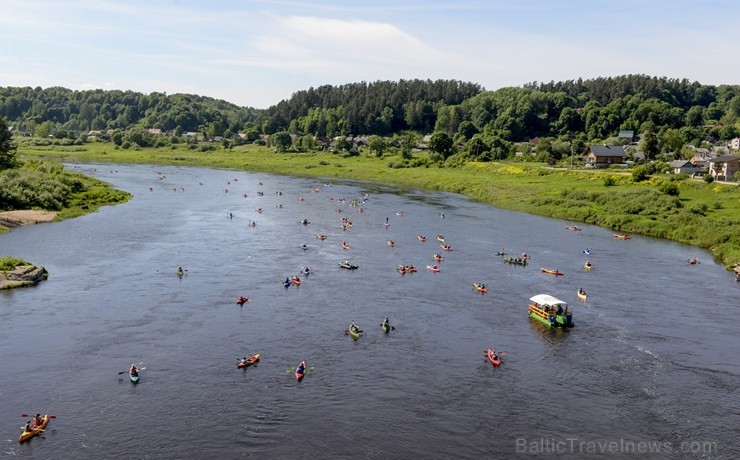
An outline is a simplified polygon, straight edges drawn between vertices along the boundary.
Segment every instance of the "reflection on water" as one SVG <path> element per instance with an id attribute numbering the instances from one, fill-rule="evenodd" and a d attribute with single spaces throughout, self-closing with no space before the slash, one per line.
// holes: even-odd
<path id="1" fill-rule="evenodd" d="M 519 441 L 575 438 L 581 441 L 659 441 L 678 446 L 683 440 L 716 442 L 715 454 L 662 452 L 650 458 L 737 458 L 740 450 L 729 426 L 738 425 L 736 327 L 716 313 L 735 304 L 739 286 L 725 270 L 695 248 L 643 238 L 615 242 L 610 231 L 583 225 L 583 232 L 567 232 L 562 221 L 504 211 L 454 195 L 398 189 L 386 185 L 301 179 L 210 169 L 134 166 L 105 166 L 91 172 L 136 195 L 131 202 L 65 222 L 21 228 L 0 238 L 0 252 L 45 265 L 50 279 L 33 288 L 0 293 L 0 359 L 4 367 L 0 416 L 3 455 L 73 458 L 232 458 L 242 456 L 282 459 L 295 454 L 296 445 L 323 458 L 369 457 L 509 458 L 534 451 L 517 450 Z M 529 296 L 547 292 L 572 304 L 575 329 L 548 331 L 526 317 Z M 56 415 L 44 437 L 20 446 L 17 439 L 22 414 L 42 411 Z M 425 270 L 400 276 L 399 263 L 425 267 L 439 250 L 438 233 L 452 246 L 436 274 Z M 515 255 L 525 251 L 531 258 L 527 268 L 505 264 L 493 254 L 502 248 Z M 136 387 L 117 374 L 139 360 L 146 366 Z M 488 347 L 507 352 L 501 366 L 493 369 L 482 353 Z M 298 384 L 291 373 L 302 359 L 315 369 Z M 237 370 L 236 358 L 261 352 L 260 364 Z M 343 333 L 353 320 L 366 332 L 357 342 Z M 573 458 L 614 458 L 613 453 L 573 451 Z M 301 275 L 302 285 L 284 288 L 281 282 L 290 275 Z M 586 247 L 592 248 L 593 271 L 582 270 Z M 555 277 L 538 272 L 540 267 L 558 267 L 566 276 Z M 379 326 L 386 315 L 397 329 L 385 336 Z M 343 271 L 337 263 L 348 258 L 360 269 Z M 490 291 L 482 295 L 471 288 L 473 282 L 484 282 Z M 590 292 L 586 304 L 575 299 L 579 286 Z M 684 262 L 697 254 L 703 263 L 691 267 Z M 351 199 L 370 195 L 363 205 L 350 206 Z M 234 302 L 241 294 L 253 300 L 240 307 Z M 342 216 L 353 222 L 351 229 L 340 229 Z M 174 271 L 179 265 L 188 271 L 180 279 Z M 310 276 L 299 274 L 303 266 L 312 267 Z"/>

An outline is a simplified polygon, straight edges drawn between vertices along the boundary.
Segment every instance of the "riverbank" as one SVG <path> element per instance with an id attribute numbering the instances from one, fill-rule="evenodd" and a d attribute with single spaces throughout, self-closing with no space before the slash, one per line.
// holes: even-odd
<path id="1" fill-rule="evenodd" d="M 13 228 L 25 225 L 43 223 L 52 221 L 56 218 L 58 213 L 55 211 L 33 210 L 17 210 L 15 211 L 8 211 L 0 212 L 0 226 L 8 228 Z"/>
<path id="2" fill-rule="evenodd" d="M 733 229 L 740 228 L 740 188 L 732 186 L 674 179 L 668 176 L 657 176 L 642 182 L 633 182 L 631 175 L 611 170 L 586 171 L 547 168 L 542 164 L 469 162 L 457 167 L 408 167 L 397 155 L 378 159 L 370 155 L 347 157 L 331 153 L 278 154 L 265 147 L 242 146 L 229 150 L 197 152 L 186 147 L 132 150 L 115 150 L 113 145 L 100 143 L 68 150 L 61 147 L 22 147 L 18 154 L 37 157 L 52 158 L 66 162 L 94 163 L 99 162 L 200 166 L 308 177 L 363 180 L 397 184 L 401 186 L 458 193 L 502 208 L 602 226 L 623 233 L 639 234 L 688 244 L 707 249 L 728 269 L 740 265 L 740 234 Z M 672 192 L 666 184 L 676 184 Z"/>

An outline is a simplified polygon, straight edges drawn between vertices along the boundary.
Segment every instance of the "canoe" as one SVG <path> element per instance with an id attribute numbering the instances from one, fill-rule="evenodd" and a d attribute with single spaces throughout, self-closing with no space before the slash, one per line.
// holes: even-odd
<path id="1" fill-rule="evenodd" d="M 241 306 L 245 303 L 249 301 L 249 298 L 244 297 L 240 297 L 236 300 L 236 304 Z"/>
<path id="2" fill-rule="evenodd" d="M 292 283 L 293 282 L 289 279 L 286 279 L 283 283 L 284 287 L 289 287 Z"/>
<path id="3" fill-rule="evenodd" d="M 139 382 L 140 378 L 140 372 L 135 375 L 131 374 L 131 372 L 129 372 L 129 376 L 132 383 L 136 384 Z"/>
<path id="4" fill-rule="evenodd" d="M 39 434 L 43 432 L 49 421 L 49 417 L 48 414 L 42 417 L 42 421 L 41 425 L 35 427 L 30 431 L 26 431 L 24 430 L 21 434 L 19 438 L 19 442 L 22 443 Z"/>
<path id="5" fill-rule="evenodd" d="M 442 256 L 437 254 L 438 255 L 434 255 L 433 257 L 435 261 L 440 262 L 444 260 Z"/>
<path id="6" fill-rule="evenodd" d="M 422 235 L 418 235 L 417 238 L 420 242 L 426 242 L 426 237 Z"/>
<path id="7" fill-rule="evenodd" d="M 475 290 L 482 293 L 486 293 L 487 291 L 487 289 L 483 284 L 479 283 L 473 283 L 473 286 Z"/>
<path id="8" fill-rule="evenodd" d="M 341 245 L 342 249 L 347 250 L 349 250 L 349 245 L 345 242 L 344 241 Z"/>
<path id="9" fill-rule="evenodd" d="M 388 334 L 390 330 L 390 326 L 389 323 L 383 322 L 381 325 L 381 327 L 384 333 Z"/>
<path id="10" fill-rule="evenodd" d="M 320 234 L 316 234 L 316 238 L 323 241 L 324 240 L 327 238 L 326 235 Z"/>
<path id="11" fill-rule="evenodd" d="M 566 226 L 565 228 L 568 230 L 577 231 L 581 231 L 582 229 L 576 226 Z"/>
<path id="12" fill-rule="evenodd" d="M 587 300 L 587 293 L 584 291 L 577 291 L 577 295 L 580 300 L 585 301 Z"/>
<path id="13" fill-rule="evenodd" d="M 526 266 L 527 264 L 527 260 L 525 259 L 521 259 L 509 257 L 507 257 L 503 259 L 503 263 L 518 265 L 522 266 Z"/>
<path id="14" fill-rule="evenodd" d="M 245 368 L 253 364 L 258 361 L 259 361 L 261 355 L 257 354 L 250 357 L 246 360 L 246 362 L 239 361 L 237 365 L 237 368 Z"/>
<path id="15" fill-rule="evenodd" d="M 431 270 L 432 272 L 436 273 L 440 271 L 439 267 L 435 266 L 433 266 L 427 265 L 427 269 Z"/>
<path id="16" fill-rule="evenodd" d="M 628 235 L 624 234 L 613 234 L 613 237 L 618 239 L 627 240 L 631 239 L 632 238 Z"/>
<path id="17" fill-rule="evenodd" d="M 565 274 L 562 272 L 560 272 L 556 269 L 550 269 L 542 268 L 541 266 L 541 271 L 544 273 L 552 274 L 558 276 L 562 276 Z"/>
<path id="18" fill-rule="evenodd" d="M 291 280 L 292 284 L 297 285 L 295 286 L 300 286 L 301 282 L 301 281 L 298 277 L 294 276 L 290 278 L 292 279 Z"/>
<path id="19" fill-rule="evenodd" d="M 360 337 L 360 330 L 358 325 L 355 325 L 357 329 L 355 330 L 351 325 L 348 329 L 350 335 L 354 340 L 358 340 Z"/>
<path id="20" fill-rule="evenodd" d="M 445 237 L 442 235 L 437 235 L 437 238 L 436 236 L 437 241 L 441 242 L 445 242 Z"/>
<path id="21" fill-rule="evenodd" d="M 388 239 L 387 244 L 389 247 L 393 247 L 395 246 L 395 242 L 390 240 L 389 241 Z"/>
<path id="22" fill-rule="evenodd" d="M 487 349 L 486 351 L 486 355 L 488 359 L 494 367 L 496 367 L 500 366 L 500 358 L 496 356 L 495 355 L 495 351 L 491 349 Z"/>
<path id="23" fill-rule="evenodd" d="M 453 251 L 453 248 L 451 246 L 447 245 L 440 245 L 441 248 L 445 251 Z"/>
<path id="24" fill-rule="evenodd" d="M 592 265 L 587 263 L 583 263 L 585 264 L 583 266 L 586 271 L 591 271 L 592 267 Z"/>
<path id="25" fill-rule="evenodd" d="M 345 261 L 339 263 L 339 266 L 346 269 L 353 270 L 358 268 L 358 266 L 350 263 L 351 262 Z"/>
<path id="26" fill-rule="evenodd" d="M 303 378 L 305 374 L 305 370 L 306 364 L 305 366 L 305 361 L 301 361 L 295 372 L 295 377 L 297 381 L 301 381 Z"/>

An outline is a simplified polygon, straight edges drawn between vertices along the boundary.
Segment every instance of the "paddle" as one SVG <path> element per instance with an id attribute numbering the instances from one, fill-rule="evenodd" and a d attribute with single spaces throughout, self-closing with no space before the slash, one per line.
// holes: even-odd
<path id="1" fill-rule="evenodd" d="M 144 366 L 144 368 L 140 368 L 140 367 L 143 363 L 143 361 L 135 365 L 139 371 L 146 369 Z M 121 375 L 125 373 L 129 373 L 130 370 L 128 370 L 124 371 L 118 372 L 118 375 Z"/>
<path id="2" fill-rule="evenodd" d="M 349 330 L 347 328 L 344 332 L 345 335 L 348 335 L 349 334 Z M 359 334 L 360 333 L 365 333 L 363 332 L 365 331 L 357 329 L 359 330 L 355 331 Z"/>
<path id="3" fill-rule="evenodd" d="M 32 416 L 28 414 L 23 413 L 25 414 L 21 414 L 21 417 L 25 418 L 30 417 Z M 56 419 L 57 417 L 53 415 L 48 415 L 49 419 Z"/>

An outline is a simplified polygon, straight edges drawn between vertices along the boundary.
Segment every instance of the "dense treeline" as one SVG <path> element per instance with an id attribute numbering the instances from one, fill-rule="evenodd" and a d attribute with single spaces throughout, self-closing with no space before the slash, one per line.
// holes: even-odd
<path id="1" fill-rule="evenodd" d="M 705 141 L 727 140 L 739 135 L 737 123 L 740 119 L 740 86 L 710 86 L 684 80 L 650 77 L 642 75 L 629 75 L 620 77 L 542 84 L 532 83 L 520 88 L 505 88 L 490 92 L 484 92 L 457 105 L 440 107 L 435 129 L 466 143 L 465 153 L 479 160 L 506 158 L 514 151 L 513 143 L 543 138 L 544 143 L 538 142 L 538 149 L 556 159 L 570 153 L 581 154 L 587 142 L 615 142 L 619 131 L 631 131 L 650 141 L 641 147 L 651 158 L 662 152 L 679 152 L 688 144 L 698 146 Z"/>
<path id="2" fill-rule="evenodd" d="M 0 88 L 0 113 L 19 129 L 43 137 L 71 138 L 89 130 L 114 129 L 113 142 L 123 148 L 153 146 L 182 142 L 184 132 L 199 133 L 187 139 L 193 149 L 197 139 L 223 137 L 223 146 L 229 149 L 238 132 L 246 134 L 237 141 L 254 141 L 262 134 L 274 135 L 280 150 L 308 150 L 320 146 L 315 137 L 358 136 L 395 136 L 394 145 L 405 142 L 405 159 L 417 140 L 407 133 L 434 134 L 430 147 L 432 161 L 445 160 L 456 154 L 481 161 L 504 159 L 518 153 L 533 154 L 541 160 L 558 160 L 571 155 L 580 156 L 589 143 L 625 143 L 616 136 L 621 131 L 631 131 L 644 141 L 638 148 L 651 159 L 662 153 L 674 152 L 680 155 L 688 146 L 727 140 L 740 135 L 740 85 L 711 86 L 689 81 L 642 75 L 627 75 L 615 77 L 531 84 L 485 92 L 478 84 L 449 80 L 412 80 L 364 82 L 337 86 L 326 85 L 298 92 L 266 110 L 244 108 L 222 101 L 194 95 L 152 93 L 148 95 L 127 91 L 73 91 L 62 88 Z M 374 137 L 371 148 L 379 158 L 383 156 L 384 144 Z M 170 137 L 156 137 L 147 132 L 147 128 L 159 128 L 174 135 Z M 337 149 L 352 149 L 352 144 Z"/>
<path id="3" fill-rule="evenodd" d="M 0 87 L 0 115 L 23 131 L 45 137 L 60 130 L 80 133 L 95 130 L 142 128 L 158 128 L 165 131 L 204 132 L 221 136 L 227 130 L 238 132 L 253 125 L 261 111 L 249 108 L 244 108 L 222 100 L 187 94 L 168 95 L 161 93 L 144 94 L 131 91 L 109 90 L 95 90 L 75 91 L 60 87 L 41 88 L 21 87 Z"/>
<path id="4" fill-rule="evenodd" d="M 267 110 L 264 129 L 267 134 L 285 130 L 330 137 L 338 135 L 365 135 L 369 134 L 388 135 L 405 130 L 431 133 L 436 122 L 437 111 L 442 106 L 459 104 L 482 91 L 481 85 L 451 80 L 401 80 L 397 82 L 387 81 L 365 82 L 336 86 L 326 85 L 297 92 L 289 100 L 284 100 Z"/>

